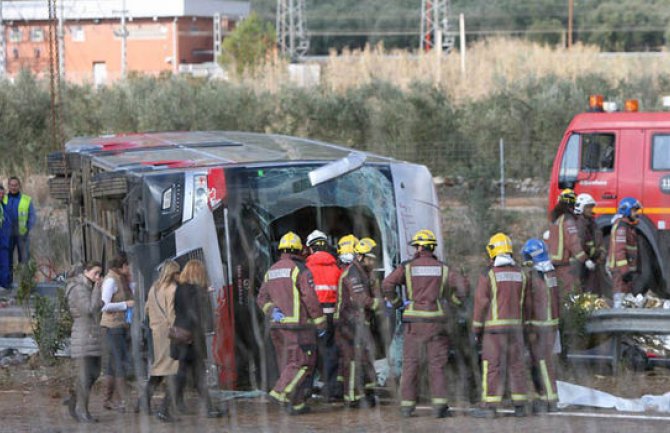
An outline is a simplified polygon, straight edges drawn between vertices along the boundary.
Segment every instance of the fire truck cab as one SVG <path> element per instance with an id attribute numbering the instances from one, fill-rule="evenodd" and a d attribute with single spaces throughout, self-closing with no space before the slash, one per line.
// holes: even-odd
<path id="1" fill-rule="evenodd" d="M 413 255 L 408 243 L 416 230 L 430 227 L 441 240 L 439 204 L 430 173 L 426 167 L 303 138 L 239 132 L 211 131 L 207 132 L 171 132 L 76 138 L 67 143 L 65 151 L 49 155 L 51 195 L 67 203 L 72 262 L 109 259 L 116 251 L 127 251 L 137 288 L 135 292 L 136 305 L 132 331 L 134 345 L 144 340 L 140 324 L 144 322 L 143 304 L 161 262 L 171 257 L 183 265 L 190 257 L 204 260 L 213 289 L 210 296 L 212 316 L 204 319 L 208 333 L 210 383 L 226 388 L 262 387 L 272 382 L 273 349 L 254 301 L 265 272 L 278 257 L 277 245 L 281 236 L 291 229 L 304 238 L 315 228 L 329 234 L 332 245 L 343 235 L 372 236 L 379 244 L 379 273 L 390 273 L 395 265 Z M 135 362 L 147 351 L 134 346 Z"/>
<path id="2" fill-rule="evenodd" d="M 616 211 L 620 200 L 626 197 L 635 197 L 642 203 L 643 208 L 638 227 L 641 259 L 642 263 L 641 275 L 636 282 L 641 288 L 650 289 L 664 297 L 670 296 L 670 112 L 606 112 L 602 110 L 602 97 L 601 104 L 591 108 L 591 112 L 576 115 L 569 124 L 558 149 L 551 175 L 549 199 L 549 210 L 555 206 L 558 195 L 563 188 L 573 188 L 576 193 L 588 193 L 598 202 L 595 211 L 598 225 L 604 234 L 607 246 L 612 224 L 611 220 Z M 635 109 L 637 104 L 630 104 Z"/>

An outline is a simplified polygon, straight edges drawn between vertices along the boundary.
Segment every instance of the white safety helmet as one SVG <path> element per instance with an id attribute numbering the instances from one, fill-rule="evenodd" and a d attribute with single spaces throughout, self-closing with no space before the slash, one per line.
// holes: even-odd
<path id="1" fill-rule="evenodd" d="M 327 238 L 326 234 L 318 230 L 314 230 L 313 232 L 309 234 L 306 240 L 306 245 L 309 247 L 320 244 L 325 245 L 327 242 Z"/>
<path id="2" fill-rule="evenodd" d="M 586 193 L 582 193 L 577 196 L 574 208 L 574 214 L 583 214 L 585 207 L 591 205 L 595 206 L 596 202 L 590 194 Z"/>

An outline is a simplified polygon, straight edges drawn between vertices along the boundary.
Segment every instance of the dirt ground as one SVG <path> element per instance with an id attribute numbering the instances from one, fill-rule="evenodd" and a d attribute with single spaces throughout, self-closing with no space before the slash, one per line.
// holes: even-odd
<path id="1" fill-rule="evenodd" d="M 278 432 L 304 433 L 337 431 L 357 433 L 374 432 L 430 432 L 450 430 L 468 432 L 563 432 L 654 432 L 666 431 L 670 416 L 657 414 L 641 414 L 651 418 L 634 418 L 639 415 L 623 414 L 607 410 L 592 411 L 587 408 L 566 408 L 561 413 L 520 419 L 506 416 L 494 420 L 478 420 L 465 416 L 470 404 L 464 401 L 452 400 L 455 416 L 448 419 L 434 419 L 428 406 L 420 406 L 415 417 L 405 420 L 399 416 L 397 404 L 388 389 L 379 407 L 372 409 L 344 409 L 341 404 L 328 404 L 312 401 L 313 413 L 297 417 L 289 416 L 263 398 L 229 401 L 230 417 L 219 419 L 207 419 L 195 414 L 182 415 L 176 424 L 164 424 L 150 416 L 131 413 L 120 414 L 102 409 L 102 392 L 100 383 L 96 384 L 91 401 L 91 411 L 101 422 L 92 425 L 78 424 L 71 420 L 62 401 L 67 392 L 68 378 L 72 370 L 72 362 L 63 359 L 56 366 L 44 367 L 33 357 L 27 364 L 0 369 L 0 432 L 36 432 L 45 433 L 68 432 L 173 432 L 182 431 L 205 432 Z M 641 373 L 624 371 L 616 377 L 600 373 L 590 367 L 561 372 L 561 379 L 625 397 L 639 397 L 645 394 L 662 394 L 670 391 L 670 370 L 658 367 L 653 370 Z M 194 410 L 197 402 L 195 395 L 190 395 L 188 403 Z M 154 396 L 154 406 L 160 402 L 161 394 Z"/>

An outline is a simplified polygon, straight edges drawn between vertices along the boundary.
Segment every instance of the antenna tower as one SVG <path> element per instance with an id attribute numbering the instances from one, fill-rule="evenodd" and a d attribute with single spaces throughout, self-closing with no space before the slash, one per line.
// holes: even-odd
<path id="1" fill-rule="evenodd" d="M 277 12 L 276 19 L 277 41 L 280 52 L 284 55 L 290 58 L 292 62 L 298 62 L 305 54 L 309 48 L 309 38 L 306 31 L 305 16 L 305 0 L 277 0 Z"/>
<path id="2" fill-rule="evenodd" d="M 444 53 L 449 53 L 454 45 L 454 36 L 449 33 L 448 17 L 449 5 L 449 0 L 422 0 L 421 5 L 421 28 L 420 49 L 427 52 L 435 48 L 441 49 Z"/>

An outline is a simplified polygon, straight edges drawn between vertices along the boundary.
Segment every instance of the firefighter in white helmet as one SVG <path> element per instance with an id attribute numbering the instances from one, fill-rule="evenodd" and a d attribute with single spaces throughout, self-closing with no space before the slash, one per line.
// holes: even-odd
<path id="1" fill-rule="evenodd" d="M 580 276 L 581 286 L 584 291 L 600 294 L 599 279 L 598 277 L 600 268 L 604 262 L 607 251 L 603 241 L 602 233 L 598 227 L 594 217 L 594 209 L 597 204 L 591 195 L 587 193 L 582 193 L 577 196 L 574 209 L 578 234 L 583 250 L 587 256 L 596 266 L 592 270 L 584 265 L 581 267 Z"/>

